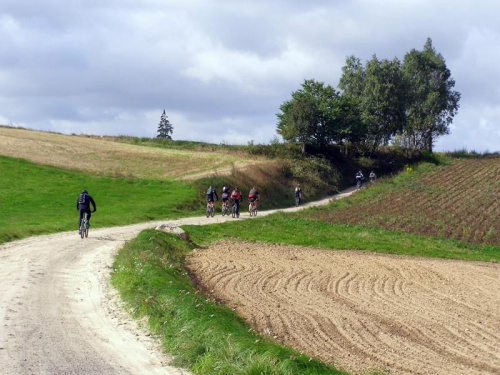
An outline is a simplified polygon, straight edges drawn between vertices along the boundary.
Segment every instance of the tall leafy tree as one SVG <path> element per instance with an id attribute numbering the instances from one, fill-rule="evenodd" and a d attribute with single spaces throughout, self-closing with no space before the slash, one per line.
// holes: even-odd
<path id="1" fill-rule="evenodd" d="M 314 80 L 305 80 L 300 89 L 292 93 L 292 99 L 285 102 L 280 106 L 281 112 L 277 114 L 278 119 L 277 132 L 282 136 L 285 141 L 300 142 L 304 153 L 307 145 L 323 146 L 331 142 L 335 137 L 336 128 L 334 123 L 335 107 L 335 103 L 339 96 L 338 92 L 331 86 Z"/>
<path id="2" fill-rule="evenodd" d="M 432 40 L 428 38 L 422 51 L 412 50 L 404 56 L 402 71 L 409 88 L 409 98 L 407 110 L 407 125 L 403 134 L 407 139 L 407 143 L 411 144 L 414 149 L 425 149 L 431 152 L 436 137 L 449 133 L 449 127 L 459 108 L 460 93 L 453 90 L 455 82 L 451 77 L 451 73 L 447 66 L 445 61 L 441 54 L 437 53 L 432 44 Z"/>
<path id="3" fill-rule="evenodd" d="M 165 110 L 164 110 L 161 117 L 157 132 L 157 138 L 170 139 L 172 139 L 171 135 L 173 132 L 173 127 L 169 120 L 168 121 L 168 117 L 166 114 Z"/>
<path id="4" fill-rule="evenodd" d="M 392 60 L 379 60 L 375 55 L 366 64 L 364 86 L 363 92 L 361 100 L 362 106 L 362 115 L 367 127 L 367 141 L 374 149 L 380 145 L 387 145 L 392 137 L 403 130 L 406 118 L 405 110 L 406 104 L 406 89 L 402 74 L 400 61 L 396 58 Z"/>
<path id="5" fill-rule="evenodd" d="M 338 86 L 343 90 L 343 95 L 357 99 L 364 128 L 366 132 L 362 142 L 374 149 L 382 144 L 387 144 L 391 137 L 403 128 L 405 121 L 405 86 L 400 67 L 401 65 L 398 59 L 388 60 L 380 60 L 374 55 L 364 67 L 358 58 L 351 56 L 346 59 L 346 64 L 342 69 L 342 75 Z"/>
<path id="6" fill-rule="evenodd" d="M 344 94 L 355 97 L 361 98 L 363 94 L 364 90 L 365 78 L 365 70 L 361 61 L 361 60 L 353 55 L 347 57 L 345 65 L 342 68 L 342 74 L 339 83 L 338 87 L 342 90 Z"/>

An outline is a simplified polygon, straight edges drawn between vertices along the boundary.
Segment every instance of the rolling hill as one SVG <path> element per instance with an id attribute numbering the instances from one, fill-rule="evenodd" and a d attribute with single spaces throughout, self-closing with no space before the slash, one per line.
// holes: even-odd
<path id="1" fill-rule="evenodd" d="M 316 211 L 310 214 L 311 218 L 337 224 L 345 224 L 384 228 L 388 230 L 441 237 L 478 244 L 500 245 L 500 208 L 498 204 L 500 200 L 500 156 L 484 156 L 476 158 L 455 160 L 436 166 L 429 164 L 423 164 L 414 169 L 410 168 L 393 180 L 363 190 L 350 199 L 343 202 L 338 202 L 328 209 Z"/>

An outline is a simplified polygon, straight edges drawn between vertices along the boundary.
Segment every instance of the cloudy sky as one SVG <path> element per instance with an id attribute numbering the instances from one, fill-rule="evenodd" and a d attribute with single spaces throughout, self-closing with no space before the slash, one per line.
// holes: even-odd
<path id="1" fill-rule="evenodd" d="M 71 133 L 114 135 L 154 136 L 163 108 L 174 127 L 174 139 L 196 140 L 218 143 L 268 143 L 276 134 L 276 115 L 282 102 L 289 99 L 292 91 L 299 89 L 304 79 L 315 79 L 337 87 L 343 65 L 348 55 L 354 55 L 365 61 L 375 54 L 380 58 L 400 58 L 413 48 L 421 50 L 428 36 L 432 38 L 435 49 L 443 55 L 456 83 L 455 89 L 462 94 L 459 112 L 451 127 L 452 134 L 439 138 L 436 150 L 466 149 L 480 151 L 500 151 L 500 69 L 499 24 L 500 4 L 490 0 L 286 0 L 218 0 L 0 0 L 0 124 Z"/>

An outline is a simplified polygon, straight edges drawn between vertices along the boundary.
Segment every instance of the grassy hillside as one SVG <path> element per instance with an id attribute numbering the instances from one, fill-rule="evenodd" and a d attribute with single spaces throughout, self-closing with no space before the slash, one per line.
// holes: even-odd
<path id="1" fill-rule="evenodd" d="M 200 203 L 196 196 L 196 189 L 185 182 L 177 181 L 160 181 L 140 179 L 96 177 L 80 172 L 70 171 L 48 166 L 40 166 L 24 160 L 0 156 L 0 243 L 15 239 L 26 237 L 30 235 L 77 229 L 76 198 L 83 188 L 87 189 L 96 201 L 97 211 L 91 221 L 95 227 L 128 224 L 156 219 L 171 218 L 196 214 L 200 208 Z"/>
<path id="2" fill-rule="evenodd" d="M 291 162 L 280 159 L 267 159 L 244 153 L 237 157 L 219 149 L 215 152 L 190 150 L 164 149 L 160 147 L 132 146 L 94 137 L 66 136 L 59 134 L 0 127 L 0 157 L 0 173 L 2 177 L 0 184 L 0 243 L 32 235 L 74 229 L 76 225 L 74 202 L 78 193 L 85 187 L 94 196 L 98 205 L 98 213 L 93 220 L 94 227 L 120 225 L 156 219 L 203 215 L 206 202 L 205 193 L 208 185 L 214 185 L 220 192 L 222 185 L 239 186 L 245 195 L 253 185 L 258 185 L 262 198 L 262 209 L 291 206 L 294 202 L 293 189 L 297 181 L 303 181 L 306 201 L 337 191 L 338 187 L 338 176 L 332 166 L 316 160 L 298 160 Z M 202 175 L 197 179 L 189 179 L 182 182 L 171 177 L 186 176 L 186 171 Z M 225 173 L 206 172 L 222 162 L 227 165 Z M 12 158 L 12 154 L 27 159 Z M 42 221 L 39 217 L 41 213 L 46 213 Z"/>
<path id="3" fill-rule="evenodd" d="M 360 192 L 350 199 L 336 202 L 327 209 L 319 209 L 306 215 L 311 218 L 334 224 L 345 224 L 384 228 L 388 230 L 443 237 L 478 244 L 500 245 L 500 208 L 498 204 L 500 197 L 500 156 L 490 156 L 450 161 L 437 166 L 429 163 L 424 163 L 392 179 Z"/>
<path id="4" fill-rule="evenodd" d="M 239 155 L 222 152 L 200 151 L 181 149 L 144 147 L 116 142 L 108 141 L 104 138 L 66 135 L 6 127 L 0 127 L 0 143 L 2 147 L 0 151 L 2 155 L 26 159 L 38 164 L 49 165 L 73 170 L 77 170 L 100 176 L 157 179 L 167 179 L 188 177 L 202 172 L 210 173 L 218 169 L 226 169 L 232 165 L 242 166 L 247 164 L 248 158 Z M 266 162 L 264 158 L 258 158 L 254 161 Z"/>

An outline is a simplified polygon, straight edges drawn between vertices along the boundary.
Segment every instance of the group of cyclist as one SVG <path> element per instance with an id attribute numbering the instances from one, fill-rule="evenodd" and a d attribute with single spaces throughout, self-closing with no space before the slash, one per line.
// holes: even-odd
<path id="1" fill-rule="evenodd" d="M 235 189 L 231 191 L 228 186 L 223 186 L 222 191 L 221 198 L 223 206 L 229 205 L 229 201 L 236 206 L 236 216 L 239 217 L 240 211 L 240 204 L 243 200 L 243 197 L 239 187 L 235 187 Z M 248 195 L 249 203 L 250 204 L 249 208 L 257 208 L 257 203 L 260 198 L 260 194 L 256 186 L 253 186 Z M 208 209 L 209 205 L 214 206 L 214 202 L 219 199 L 218 195 L 215 188 L 210 185 L 206 193 L 207 207 Z"/>
<path id="2" fill-rule="evenodd" d="M 356 185 L 358 189 L 361 189 L 362 186 L 364 181 L 364 176 L 361 170 L 357 172 L 355 177 L 356 179 Z M 377 177 L 374 171 L 370 171 L 372 172 L 369 175 L 369 177 L 370 185 L 374 183 Z"/>

